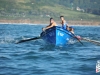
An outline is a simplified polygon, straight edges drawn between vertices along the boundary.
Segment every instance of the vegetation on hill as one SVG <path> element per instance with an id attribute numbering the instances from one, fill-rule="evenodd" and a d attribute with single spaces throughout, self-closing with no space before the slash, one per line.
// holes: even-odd
<path id="1" fill-rule="evenodd" d="M 98 20 L 99 22 L 100 18 L 100 0 L 0 0 L 0 18 L 3 19 L 27 19 L 40 20 L 44 20 L 42 19 L 47 20 L 49 16 L 50 17 L 54 17 L 57 21 L 58 20 L 60 15 L 64 15 L 67 20 Z"/>

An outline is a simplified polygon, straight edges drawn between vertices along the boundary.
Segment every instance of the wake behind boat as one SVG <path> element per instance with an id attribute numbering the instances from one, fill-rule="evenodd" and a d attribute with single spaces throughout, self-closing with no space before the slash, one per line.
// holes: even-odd
<path id="1" fill-rule="evenodd" d="M 63 29 L 62 28 L 62 27 L 61 27 L 56 26 L 52 27 L 46 30 L 41 33 L 41 38 L 45 41 L 52 44 L 57 45 L 64 45 L 68 43 L 72 36 L 72 33 L 70 31 Z"/>

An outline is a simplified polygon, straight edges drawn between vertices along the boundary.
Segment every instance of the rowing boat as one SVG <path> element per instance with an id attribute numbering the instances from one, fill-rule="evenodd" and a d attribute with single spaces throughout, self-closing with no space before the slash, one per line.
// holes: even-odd
<path id="1" fill-rule="evenodd" d="M 56 45 L 63 45 L 68 44 L 68 43 L 72 36 L 72 33 L 67 30 L 63 29 L 62 28 L 62 27 L 55 26 L 46 30 L 41 33 L 41 38 L 48 43 L 50 43 Z"/>

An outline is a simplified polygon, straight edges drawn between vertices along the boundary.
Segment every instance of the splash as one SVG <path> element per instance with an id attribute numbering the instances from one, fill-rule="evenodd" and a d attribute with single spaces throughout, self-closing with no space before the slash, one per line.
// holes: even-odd
<path id="1" fill-rule="evenodd" d="M 76 43 L 76 40 L 72 39 L 70 39 L 68 44 L 72 44 Z"/>
<path id="2" fill-rule="evenodd" d="M 2 44 L 9 43 L 13 43 L 15 41 L 13 37 L 11 36 L 7 36 L 5 37 L 0 39 L 0 43 Z"/>

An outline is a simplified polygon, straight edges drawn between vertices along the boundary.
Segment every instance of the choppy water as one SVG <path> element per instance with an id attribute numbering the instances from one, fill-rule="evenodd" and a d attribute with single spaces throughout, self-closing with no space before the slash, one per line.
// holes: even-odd
<path id="1" fill-rule="evenodd" d="M 5 24 L 1 24 L 0 27 L 0 75 L 99 75 L 100 73 L 96 74 L 95 69 L 96 71 L 96 64 L 97 60 L 100 60 L 100 46 L 84 41 L 81 41 L 85 44 L 83 45 L 76 41 L 72 41 L 70 45 L 68 46 L 63 46 L 65 47 L 60 46 L 56 47 L 58 46 L 49 45 L 45 44 L 43 40 L 39 40 L 26 42 L 19 44 L 15 44 L 16 41 L 27 38 L 31 38 L 37 36 L 41 33 L 41 28 L 45 26 L 41 25 L 19 25 Z M 79 26 L 72 26 L 75 28 L 75 32 L 76 34 L 86 38 L 97 40 L 99 40 L 100 42 L 100 26 Z"/>

